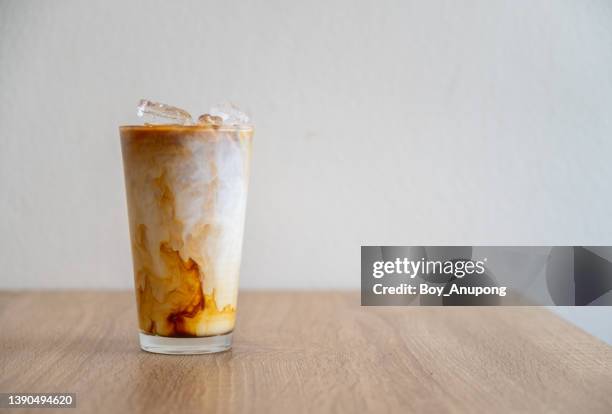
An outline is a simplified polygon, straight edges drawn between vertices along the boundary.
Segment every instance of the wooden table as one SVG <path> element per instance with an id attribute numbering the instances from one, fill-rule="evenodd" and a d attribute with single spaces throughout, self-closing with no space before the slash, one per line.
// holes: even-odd
<path id="1" fill-rule="evenodd" d="M 360 307 L 357 293 L 243 292 L 240 297 L 238 326 L 233 350 L 221 354 L 197 356 L 163 356 L 138 350 L 134 299 L 130 292 L 0 292 L 0 392 L 77 392 L 77 411 L 109 413 L 228 412 L 298 412 L 397 413 L 416 412 L 557 412 L 612 413 L 612 348 L 542 308 L 370 308 Z"/>

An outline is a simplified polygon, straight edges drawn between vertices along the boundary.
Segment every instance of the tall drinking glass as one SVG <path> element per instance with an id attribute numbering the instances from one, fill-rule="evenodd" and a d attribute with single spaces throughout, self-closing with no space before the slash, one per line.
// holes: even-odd
<path id="1" fill-rule="evenodd" d="M 219 352 L 231 348 L 236 318 L 237 300 L 252 137 L 252 127 L 199 125 L 120 126 L 132 252 L 141 349 L 151 352 L 173 354 L 190 354 Z"/>

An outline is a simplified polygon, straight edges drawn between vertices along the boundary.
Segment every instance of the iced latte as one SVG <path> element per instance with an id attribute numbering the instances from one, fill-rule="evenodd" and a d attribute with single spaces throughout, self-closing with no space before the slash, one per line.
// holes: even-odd
<path id="1" fill-rule="evenodd" d="M 239 276 L 253 128 L 243 123 L 229 123 L 220 116 L 205 115 L 197 122 L 120 127 L 128 207 L 141 347 L 148 351 L 168 353 L 202 353 L 220 351 L 231 347 L 231 334 L 235 325 Z"/>

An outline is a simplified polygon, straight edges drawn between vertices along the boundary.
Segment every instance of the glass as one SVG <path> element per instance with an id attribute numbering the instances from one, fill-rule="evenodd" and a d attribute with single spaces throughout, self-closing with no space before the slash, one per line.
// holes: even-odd
<path id="1" fill-rule="evenodd" d="M 253 128 L 204 125 L 189 126 L 170 125 L 120 126 L 132 252 L 141 349 L 152 352 L 170 354 L 192 354 L 219 352 L 231 348 L 236 318 L 237 298 Z"/>

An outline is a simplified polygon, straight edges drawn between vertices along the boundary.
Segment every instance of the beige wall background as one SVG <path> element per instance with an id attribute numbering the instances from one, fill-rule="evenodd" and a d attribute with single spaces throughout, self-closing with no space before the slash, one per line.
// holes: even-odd
<path id="1" fill-rule="evenodd" d="M 117 125 L 135 121 L 135 104 L 143 96 L 201 113 L 217 100 L 230 99 L 251 110 L 257 127 L 241 281 L 246 288 L 359 288 L 360 244 L 610 244 L 612 200 L 612 3 L 608 1 L 385 1 L 147 2 L 0 1 L 0 288 L 130 288 L 132 280 L 122 169 Z"/>

